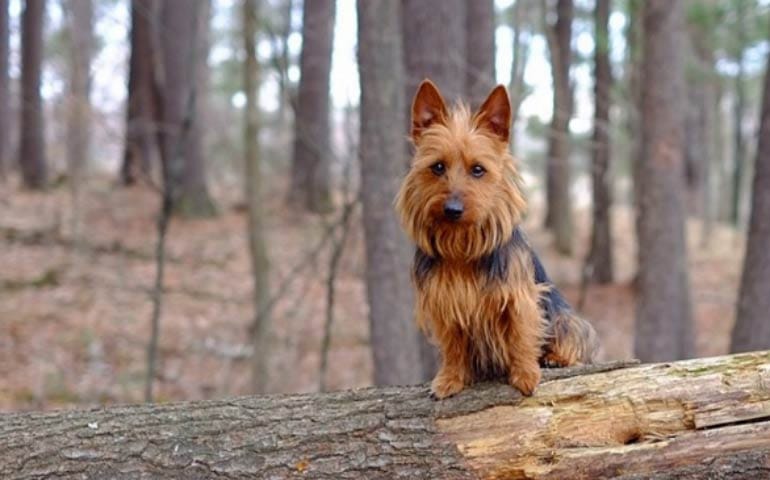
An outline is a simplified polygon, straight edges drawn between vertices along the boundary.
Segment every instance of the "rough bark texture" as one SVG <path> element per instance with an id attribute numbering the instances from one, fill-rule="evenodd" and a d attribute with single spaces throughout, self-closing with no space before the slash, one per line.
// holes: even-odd
<path id="1" fill-rule="evenodd" d="M 462 0 L 402 0 L 402 29 L 404 37 L 403 48 L 405 71 L 405 97 L 402 138 L 410 131 L 411 103 L 420 82 L 426 78 L 431 79 L 439 88 L 446 101 L 452 103 L 460 100 L 465 96 L 466 28 L 466 2 Z M 423 368 L 422 379 L 432 379 L 438 368 L 438 350 L 426 340 L 424 336 L 420 336 L 421 363 Z M 405 149 L 411 157 L 411 144 Z"/>
<path id="2" fill-rule="evenodd" d="M 255 393 L 265 393 L 268 383 L 268 373 L 267 362 L 269 358 L 270 313 L 268 307 L 270 293 L 269 286 L 269 265 L 265 235 L 263 202 L 259 144 L 259 112 L 257 100 L 258 96 L 258 61 L 256 55 L 256 40 L 259 4 L 257 0 L 246 0 L 243 4 L 242 32 L 246 58 L 244 68 L 244 89 L 246 93 L 246 114 L 244 132 L 245 170 L 246 196 L 248 205 L 248 233 L 253 281 L 254 321 L 252 331 L 252 342 L 254 349 L 252 360 L 252 385 Z"/>
<path id="3" fill-rule="evenodd" d="M 155 0 L 131 0 L 131 10 L 130 55 L 125 143 L 121 173 L 121 180 L 125 186 L 134 184 L 139 178 L 149 176 L 151 169 L 152 159 L 155 152 L 156 142 L 153 121 L 155 117 L 153 95 L 154 74 L 153 69 L 153 24 L 157 14 L 157 6 Z"/>
<path id="4" fill-rule="evenodd" d="M 302 35 L 303 40 L 300 62 L 301 73 L 298 90 L 297 107 L 295 111 L 295 130 L 291 185 L 289 196 L 293 204 L 305 206 L 311 211 L 320 213 L 327 212 L 332 208 L 331 187 L 330 103 L 330 79 L 335 13 L 335 0 L 330 0 L 304 1 Z"/>
<path id="5" fill-rule="evenodd" d="M 544 381 L 532 397 L 522 398 L 516 390 L 501 384 L 481 384 L 443 402 L 430 401 L 427 386 L 364 389 L 327 394 L 250 397 L 206 402 L 118 407 L 75 412 L 0 415 L 0 477 L 11 480 L 53 477 L 64 479 L 204 478 L 423 479 L 689 479 L 712 478 L 753 479 L 770 476 L 770 391 L 770 352 L 755 353 L 612 370 L 618 364 L 545 371 Z"/>
<path id="6" fill-rule="evenodd" d="M 466 30 L 466 99 L 474 110 L 480 106 L 495 85 L 495 11 L 494 0 L 474 0 L 467 1 Z"/>
<path id="7" fill-rule="evenodd" d="M 556 5 L 556 22 L 552 25 L 545 25 L 548 43 L 553 83 L 553 112 L 549 134 L 546 167 L 546 197 L 547 209 L 545 225 L 553 232 L 556 249 L 563 254 L 571 254 L 573 229 L 570 196 L 570 137 L 569 124 L 573 109 L 570 79 L 572 23 L 574 15 L 573 0 L 558 0 Z"/>
<path id="8" fill-rule="evenodd" d="M 747 351 L 759 348 L 770 348 L 770 324 L 766 317 L 770 309 L 770 233 L 770 54 L 765 75 L 763 99 L 755 167 L 748 240 L 739 295 L 737 318 L 732 337 L 731 351 Z"/>
<path id="9" fill-rule="evenodd" d="M 358 49 L 361 92 L 361 131 L 360 152 L 361 190 L 366 248 L 366 277 L 372 350 L 374 357 L 374 382 L 379 385 L 409 384 L 418 382 L 422 377 L 417 329 L 412 318 L 413 295 L 408 273 L 410 269 L 407 241 L 401 230 L 392 205 L 403 170 L 403 163 L 397 160 L 403 156 L 403 132 L 394 126 L 403 125 L 403 77 L 400 26 L 400 4 L 391 0 L 358 0 Z"/>
<path id="10" fill-rule="evenodd" d="M 9 47 L 10 41 L 9 18 L 9 0 L 0 0 L 0 181 L 4 180 L 9 170 L 9 164 L 7 157 L 9 150 L 10 110 L 9 101 L 10 97 L 8 68 L 9 64 Z"/>
<path id="11" fill-rule="evenodd" d="M 684 98 L 683 42 L 684 28 L 683 2 L 670 2 L 666 0 L 650 0 L 643 3 L 644 48 L 642 70 L 642 150 L 639 169 L 637 232 L 639 237 L 639 272 L 638 281 L 639 295 L 636 318 L 635 353 L 644 361 L 658 361 L 686 358 L 693 354 L 694 348 L 684 222 L 685 218 L 683 201 L 684 183 Z"/>
<path id="12" fill-rule="evenodd" d="M 20 129 L 19 160 L 25 187 L 33 189 L 40 189 L 45 188 L 47 181 L 47 166 L 45 148 L 45 140 L 43 106 L 40 90 L 41 84 L 42 62 L 44 51 L 44 34 L 45 0 L 30 0 L 25 2 L 22 17 L 22 46 L 21 101 L 20 109 L 21 113 Z"/>
<path id="13" fill-rule="evenodd" d="M 594 73 L 595 79 L 594 94 L 595 110 L 594 115 L 592 177 L 593 213 L 591 244 L 587 264 L 593 281 L 602 284 L 613 282 L 612 246 L 611 235 L 610 210 L 612 202 L 610 175 L 610 114 L 612 75 L 609 54 L 609 19 L 611 7 L 610 0 L 597 0 L 595 11 L 595 50 L 594 55 L 595 69 Z"/>

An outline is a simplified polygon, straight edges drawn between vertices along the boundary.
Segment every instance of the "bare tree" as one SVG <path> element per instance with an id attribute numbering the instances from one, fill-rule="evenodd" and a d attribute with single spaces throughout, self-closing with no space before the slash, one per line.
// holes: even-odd
<path id="1" fill-rule="evenodd" d="M 9 166 L 6 157 L 9 150 L 10 110 L 9 105 L 10 94 L 9 89 L 9 47 L 10 41 L 9 18 L 9 0 L 0 0 L 0 181 L 5 179 Z"/>
<path id="2" fill-rule="evenodd" d="M 403 57 L 405 68 L 405 98 L 409 100 L 403 105 L 401 138 L 405 138 L 411 113 L 409 101 L 413 98 L 419 84 L 425 78 L 429 78 L 439 86 L 445 98 L 451 102 L 459 101 L 465 95 L 466 47 L 466 2 L 462 0 L 402 0 L 401 20 L 403 35 Z M 438 367 L 438 350 L 426 340 L 424 336 L 420 336 L 421 363 L 423 368 L 422 380 L 432 379 Z M 399 155 L 390 158 L 399 158 Z"/>
<path id="3" fill-rule="evenodd" d="M 176 44 L 179 48 L 176 55 L 184 55 L 185 47 L 189 52 L 192 48 L 194 67 L 194 75 L 189 79 L 182 80 L 194 83 L 195 99 L 195 113 L 193 117 L 184 157 L 182 182 L 176 211 L 185 217 L 205 217 L 215 215 L 216 209 L 208 190 L 207 181 L 204 137 L 207 129 L 202 127 L 207 104 L 208 78 L 209 28 L 211 13 L 211 0 L 195 0 L 187 3 L 187 9 L 195 10 L 194 15 L 196 22 L 193 35 L 194 43 L 183 47 L 181 42 Z"/>
<path id="4" fill-rule="evenodd" d="M 68 10 L 70 49 L 69 78 L 69 102 L 67 129 L 67 161 L 70 178 L 70 187 L 73 205 L 72 220 L 73 237 L 78 245 L 80 237 L 81 203 L 81 188 L 85 169 L 90 161 L 91 133 L 91 118 L 90 89 L 91 83 L 90 66 L 94 48 L 93 27 L 93 5 L 91 0 L 68 0 Z"/>
<path id="5" fill-rule="evenodd" d="M 136 182 L 139 176 L 149 176 L 151 169 L 151 161 L 156 148 L 153 121 L 155 104 L 153 100 L 153 60 L 154 56 L 152 35 L 157 16 L 157 5 L 155 0 L 131 0 L 130 64 L 129 69 L 127 112 L 125 142 L 121 172 L 121 180 L 126 186 Z"/>
<path id="6" fill-rule="evenodd" d="M 694 343 L 690 300 L 689 279 L 684 225 L 685 215 L 683 202 L 684 180 L 684 104 L 685 100 L 683 54 L 685 32 L 683 2 L 671 2 L 667 0 L 649 0 L 643 3 L 643 22 L 644 36 L 642 71 L 642 148 L 639 169 L 637 232 L 639 236 L 639 253 L 638 300 L 635 330 L 635 353 L 643 361 L 661 361 L 690 357 L 694 352 Z"/>
<path id="7" fill-rule="evenodd" d="M 259 134 L 257 94 L 259 82 L 258 77 L 258 62 L 256 56 L 256 40 L 259 4 L 258 0 L 247 0 L 243 1 L 242 22 L 243 44 L 246 58 L 245 62 L 243 83 L 246 97 L 244 137 L 246 179 L 246 194 L 248 205 L 248 234 L 253 278 L 254 322 L 252 328 L 252 344 L 254 348 L 252 362 L 252 388 L 255 393 L 265 393 L 268 385 L 268 371 L 270 323 L 270 312 L 269 267 L 264 222 L 264 210 L 262 206 L 261 170 L 258 138 Z"/>
<path id="8" fill-rule="evenodd" d="M 425 78 L 429 78 L 437 84 L 448 101 L 456 101 L 464 97 L 465 93 L 467 56 L 466 51 L 466 14 L 467 1 L 461 0 L 402 0 L 403 49 L 406 72 L 405 86 L 407 99 L 411 99 L 415 93 L 420 82 Z M 405 105 L 405 113 L 410 105 Z M 406 127 L 407 115 L 404 121 Z"/>
<path id="9" fill-rule="evenodd" d="M 743 120 L 746 108 L 746 73 L 744 56 L 744 50 L 747 46 L 748 42 L 746 28 L 746 6 L 748 2 L 738 0 L 735 5 L 739 28 L 737 28 L 736 35 L 738 43 L 735 53 L 736 57 L 737 71 L 734 78 L 735 86 L 735 100 L 733 104 L 733 133 L 734 137 L 733 148 L 732 194 L 730 215 L 733 226 L 738 226 L 741 219 L 741 205 L 744 164 L 746 160 L 745 136 L 743 130 Z"/>
<path id="10" fill-rule="evenodd" d="M 329 95 L 335 12 L 335 0 L 312 0 L 304 2 L 302 35 L 303 41 L 300 63 L 301 69 L 295 118 L 295 132 L 291 183 L 289 198 L 292 203 L 303 206 L 316 213 L 323 213 L 332 210 L 331 185 L 330 114 L 330 99 Z"/>
<path id="11" fill-rule="evenodd" d="M 610 0 L 597 0 L 595 10 L 595 42 L 594 59 L 595 67 L 594 104 L 594 127 L 592 141 L 593 158 L 591 171 L 593 192 L 593 215 L 591 245 L 586 264 L 588 273 L 593 281 L 603 284 L 612 282 L 613 275 L 610 207 L 612 203 L 610 176 L 610 115 L 612 74 L 609 56 L 609 19 L 611 8 Z"/>
<path id="12" fill-rule="evenodd" d="M 520 107 L 530 90 L 524 79 L 530 51 L 531 33 L 526 30 L 531 16 L 530 10 L 534 3 L 530 1 L 516 1 L 511 8 L 510 26 L 513 30 L 511 71 L 509 87 L 509 92 L 511 96 L 512 110 L 512 120 L 515 125 Z M 512 150 L 515 154 L 517 144 L 516 129 L 512 127 L 510 133 L 511 137 L 510 142 Z"/>
<path id="13" fill-rule="evenodd" d="M 204 55 L 201 50 L 206 48 L 201 31 L 202 22 L 207 18 L 206 0 L 183 1 L 179 0 L 164 1 L 160 5 L 160 19 L 156 33 L 160 46 L 160 65 L 155 66 L 162 71 L 156 73 L 156 78 L 162 78 L 162 87 L 160 91 L 161 105 L 157 106 L 160 114 L 159 129 L 162 133 L 160 147 L 162 161 L 167 163 L 164 170 L 169 175 L 164 181 L 170 185 L 174 193 L 174 211 L 182 215 L 195 217 L 212 215 L 216 212 L 207 190 L 202 146 L 198 99 L 201 64 Z M 194 112 L 187 112 L 188 99 L 193 97 Z M 188 127 L 182 124 L 189 120 Z M 189 134 L 182 135 L 183 130 Z"/>
<path id="14" fill-rule="evenodd" d="M 372 348 L 374 359 L 374 380 L 376 384 L 403 384 L 416 383 L 422 379 L 418 333 L 412 317 L 412 292 L 409 280 L 409 259 L 406 239 L 400 228 L 392 204 L 398 188 L 398 180 L 403 173 L 403 164 L 397 160 L 403 156 L 403 133 L 398 126 L 403 125 L 404 101 L 401 36 L 400 31 L 400 4 L 391 0 L 358 0 L 358 54 L 361 90 L 361 139 L 360 150 L 363 214 L 366 245 L 366 278 Z"/>
<path id="15" fill-rule="evenodd" d="M 473 109 L 479 107 L 495 84 L 495 11 L 494 0 L 466 0 L 466 8 L 467 12 L 466 21 L 466 97 Z"/>
<path id="16" fill-rule="evenodd" d="M 22 54 L 20 139 L 19 150 L 19 161 L 25 187 L 33 189 L 44 189 L 47 183 L 47 166 L 45 148 L 45 140 L 43 106 L 41 95 L 41 85 L 42 63 L 44 52 L 44 34 L 45 0 L 29 0 L 24 3 L 24 8 L 22 16 Z"/>
<path id="17" fill-rule="evenodd" d="M 756 157 L 748 238 L 739 294 L 736 324 L 732 334 L 731 351 L 735 352 L 770 349 L 770 322 L 766 319 L 770 308 L 770 235 L 770 54 L 768 54 Z"/>
<path id="18" fill-rule="evenodd" d="M 574 11 L 573 0 L 557 0 L 556 9 L 556 22 L 552 25 L 548 24 L 549 17 L 547 0 L 543 0 L 543 10 L 546 34 L 548 42 L 553 83 L 553 112 L 549 134 L 546 167 L 546 193 L 547 201 L 546 226 L 553 231 L 556 249 L 561 253 L 569 255 L 572 251 L 572 236 L 573 232 L 570 195 L 570 135 L 569 124 L 573 109 L 570 79 L 570 71 L 572 55 L 571 42 Z"/>

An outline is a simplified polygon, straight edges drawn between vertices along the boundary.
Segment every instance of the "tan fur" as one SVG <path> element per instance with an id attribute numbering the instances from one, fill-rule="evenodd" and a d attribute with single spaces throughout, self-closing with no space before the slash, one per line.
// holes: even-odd
<path id="1" fill-rule="evenodd" d="M 494 374 L 504 374 L 510 383 L 526 395 L 531 395 L 540 379 L 539 361 L 544 351 L 552 352 L 553 360 L 568 364 L 577 363 L 580 352 L 571 346 L 569 335 L 559 337 L 559 342 L 550 341 L 551 350 L 545 345 L 549 333 L 539 301 L 547 287 L 535 284 L 532 260 L 527 250 L 515 249 L 510 254 L 506 276 L 502 281 L 492 281 L 478 272 L 477 262 L 509 240 L 522 218 L 526 203 L 519 187 L 520 178 L 507 146 L 510 123 L 510 103 L 503 87 L 496 88 L 478 112 L 472 115 L 463 104 L 448 110 L 433 83 L 425 80 L 416 95 L 412 110 L 412 137 L 416 150 L 413 162 L 397 196 L 396 205 L 403 227 L 419 248 L 429 256 L 440 259 L 426 279 L 417 283 L 416 318 L 419 326 L 439 346 L 442 356 L 442 365 L 432 384 L 432 392 L 438 399 L 453 395 L 477 379 Z M 444 220 L 444 203 L 451 195 L 460 196 L 466 209 L 459 221 Z M 439 160 L 445 164 L 446 172 L 439 177 L 430 168 Z M 487 171 L 480 179 L 469 174 L 474 165 L 480 165 Z"/>

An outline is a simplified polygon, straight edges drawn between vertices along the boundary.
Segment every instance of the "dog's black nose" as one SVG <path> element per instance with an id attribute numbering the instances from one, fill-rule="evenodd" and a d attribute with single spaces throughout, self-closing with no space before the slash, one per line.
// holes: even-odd
<path id="1" fill-rule="evenodd" d="M 464 208 L 462 201 L 456 197 L 452 197 L 447 200 L 444 205 L 444 214 L 447 219 L 454 221 L 459 220 L 463 214 Z"/>

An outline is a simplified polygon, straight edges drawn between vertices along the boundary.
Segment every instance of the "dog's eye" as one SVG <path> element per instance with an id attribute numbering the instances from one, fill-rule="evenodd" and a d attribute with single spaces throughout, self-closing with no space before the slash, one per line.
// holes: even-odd
<path id="1" fill-rule="evenodd" d="M 444 174 L 446 169 L 446 168 L 443 162 L 437 162 L 430 167 L 432 171 L 435 175 L 440 176 Z"/>
<path id="2" fill-rule="evenodd" d="M 476 164 L 478 165 L 474 165 L 471 169 L 471 173 L 473 177 L 479 178 L 483 176 L 486 172 L 486 169 L 480 165 Z"/>

